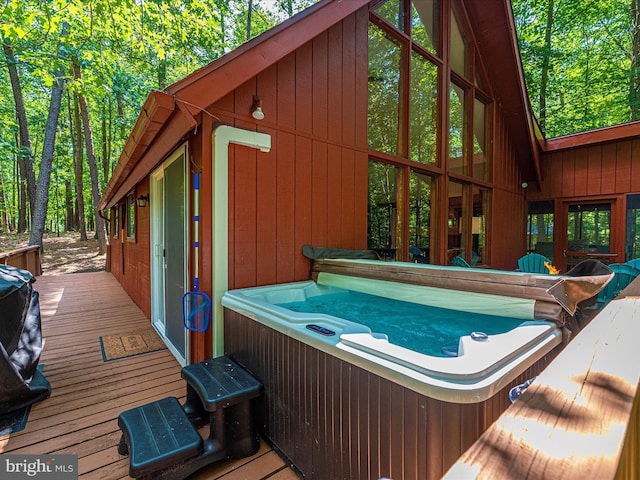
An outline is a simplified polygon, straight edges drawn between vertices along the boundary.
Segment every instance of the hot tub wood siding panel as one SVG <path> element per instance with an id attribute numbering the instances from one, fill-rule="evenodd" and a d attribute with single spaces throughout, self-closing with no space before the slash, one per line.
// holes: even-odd
<path id="1" fill-rule="evenodd" d="M 242 315 L 225 308 L 225 352 L 252 372 L 264 385 L 263 407 L 264 433 L 275 445 L 307 478 L 320 480 L 333 479 L 367 479 L 387 477 L 399 480 L 439 478 L 510 404 L 506 388 L 486 402 L 463 405 L 434 400 L 291 338 Z M 537 374 L 553 358 L 554 351 L 513 381 L 514 386 Z"/>

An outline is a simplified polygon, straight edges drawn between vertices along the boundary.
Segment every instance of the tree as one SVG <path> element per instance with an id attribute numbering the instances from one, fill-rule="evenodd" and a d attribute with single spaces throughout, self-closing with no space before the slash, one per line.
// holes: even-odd
<path id="1" fill-rule="evenodd" d="M 49 196 L 50 177 L 53 163 L 55 142 L 58 121 L 61 105 L 62 95 L 64 87 L 64 70 L 58 65 L 51 91 L 50 105 L 45 130 L 42 154 L 36 192 L 36 203 L 34 211 L 32 229 L 29 241 L 30 245 L 38 245 L 42 247 L 42 241 L 46 221 Z M 69 25 L 65 22 L 62 27 L 62 31 L 60 35 L 61 44 L 64 36 L 66 35 Z M 63 50 L 60 46 L 60 54 Z"/>
<path id="2" fill-rule="evenodd" d="M 16 115 L 19 127 L 19 138 L 18 161 L 20 177 L 26 184 L 26 188 L 27 196 L 22 195 L 19 207 L 18 232 L 23 232 L 27 230 L 26 207 L 27 201 L 31 208 L 31 216 L 33 219 L 36 192 L 35 175 L 32 153 L 32 150 L 27 118 L 17 65 L 13 49 L 9 43 L 5 40 L 3 44 L 5 59 L 11 83 L 15 107 Z"/>
<path id="3" fill-rule="evenodd" d="M 247 40 L 247 0 L 145 0 L 141 2 L 128 0 L 7 0 L 0 11 L 0 27 L 6 68 L 0 68 L 0 93 L 14 102 L 0 105 L 0 173 L 2 184 L 0 207 L 4 216 L 0 228 L 12 228 L 18 218 L 22 229 L 29 228 L 27 207 L 31 207 L 31 241 L 40 245 L 46 229 L 82 228 L 103 222 L 95 205 L 149 91 L 167 86 L 212 61 Z M 253 0 L 250 23 L 251 37 L 258 35 L 316 0 Z M 57 125 L 67 121 L 67 114 L 60 118 L 61 97 L 68 87 L 71 99 L 78 94 L 78 121 L 70 108 L 68 126 Z M 64 77 L 72 67 L 75 53 L 81 74 L 71 83 Z M 85 175 L 80 169 L 85 153 L 91 168 Z M 93 202 L 95 212 L 84 215 L 83 206 Z M 75 214 L 78 221 L 64 221 Z M 93 169 L 92 163 L 99 164 L 100 169 Z M 76 188 L 68 188 L 68 181 Z"/>
<path id="4" fill-rule="evenodd" d="M 631 106 L 631 120 L 636 120 L 640 119 L 640 0 L 631 0 L 630 3 L 631 30 L 632 40 L 631 42 L 632 46 L 630 54 L 630 63 L 629 102 Z"/>
<path id="5" fill-rule="evenodd" d="M 106 239 L 104 219 L 98 210 L 98 206 L 100 202 L 100 191 L 97 162 L 95 156 L 92 131 L 89 116 L 89 112 L 85 98 L 80 90 L 76 94 L 82 121 L 86 152 L 88 161 L 91 180 L 91 188 L 92 192 L 95 216 L 96 233 L 98 240 L 99 249 L 98 253 L 103 254 L 106 250 Z M 76 55 L 73 60 L 73 68 L 74 80 L 81 83 L 82 77 L 80 63 Z"/>
<path id="6" fill-rule="evenodd" d="M 80 115 L 77 94 L 73 94 L 73 117 L 70 111 L 70 124 L 73 125 L 72 132 L 73 138 L 74 176 L 76 199 L 76 219 L 77 226 L 80 232 L 80 236 L 81 240 L 87 240 L 86 224 L 85 219 L 84 195 L 83 188 L 83 146 L 82 125 Z"/>
<path id="7" fill-rule="evenodd" d="M 534 110 L 547 137 L 553 137 L 622 123 L 639 118 L 634 105 L 640 105 L 636 96 L 640 81 L 637 58 L 640 41 L 638 37 L 638 19 L 633 19 L 634 5 L 639 0 L 631 0 L 631 9 L 627 0 L 566 0 L 562 2 L 551 0 L 513 0 L 513 8 L 517 26 L 520 48 L 529 95 Z"/>

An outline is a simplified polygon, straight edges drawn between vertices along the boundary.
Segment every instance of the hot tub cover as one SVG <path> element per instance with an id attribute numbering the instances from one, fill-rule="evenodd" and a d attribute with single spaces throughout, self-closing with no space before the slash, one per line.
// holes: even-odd
<path id="1" fill-rule="evenodd" d="M 38 292 L 33 287 L 34 277 L 27 271 L 0 264 L 0 414 L 7 413 L 48 397 L 51 390 L 49 383 L 37 369 L 42 347 L 41 323 Z"/>

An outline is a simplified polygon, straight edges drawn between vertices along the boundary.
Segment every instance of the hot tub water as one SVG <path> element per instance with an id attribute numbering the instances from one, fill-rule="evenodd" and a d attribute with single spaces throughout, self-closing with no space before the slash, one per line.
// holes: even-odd
<path id="1" fill-rule="evenodd" d="M 386 334 L 390 343 L 427 355 L 441 357 L 450 356 L 442 352 L 443 348 L 454 344 L 457 348 L 460 337 L 479 331 L 491 335 L 505 333 L 517 327 L 522 323 L 522 319 L 467 312 L 444 308 L 407 302 L 354 291 L 343 292 L 309 297 L 304 300 L 277 304 L 278 306 L 297 312 L 326 314 L 368 326 L 372 332 Z"/>

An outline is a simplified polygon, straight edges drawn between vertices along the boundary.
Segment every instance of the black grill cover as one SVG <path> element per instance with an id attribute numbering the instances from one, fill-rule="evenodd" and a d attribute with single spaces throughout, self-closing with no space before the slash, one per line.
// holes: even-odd
<path id="1" fill-rule="evenodd" d="M 20 408 L 47 397 L 50 393 L 50 385 L 37 369 L 42 347 L 41 323 L 38 292 L 33 288 L 34 277 L 27 271 L 10 266 L 0 265 L 0 414 Z"/>

